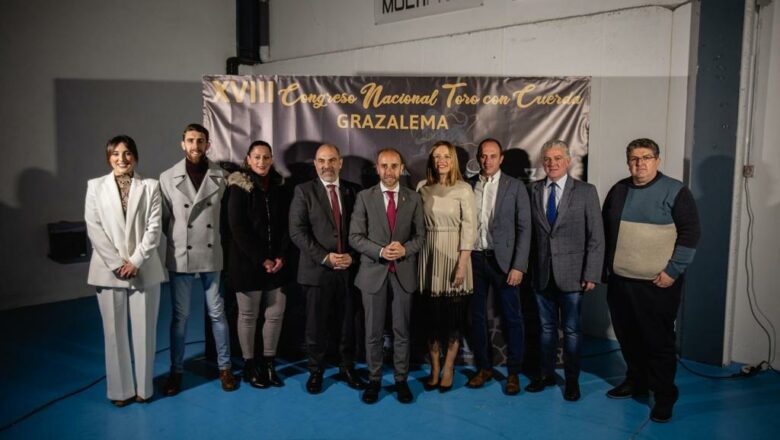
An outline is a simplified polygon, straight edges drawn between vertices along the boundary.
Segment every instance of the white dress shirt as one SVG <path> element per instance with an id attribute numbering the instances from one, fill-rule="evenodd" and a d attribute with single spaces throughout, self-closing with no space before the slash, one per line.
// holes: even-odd
<path id="1" fill-rule="evenodd" d="M 477 238 L 474 249 L 478 251 L 483 250 L 490 250 L 494 249 L 493 240 L 490 230 L 490 226 L 494 217 L 496 200 L 501 172 L 499 169 L 494 175 L 487 177 L 480 174 L 478 181 L 474 187 L 475 203 L 477 210 Z"/>
<path id="2" fill-rule="evenodd" d="M 328 198 L 329 201 L 331 196 L 330 191 L 329 185 L 335 185 L 335 191 L 339 205 L 340 212 L 343 212 L 343 207 L 342 203 L 339 189 L 341 189 L 339 185 L 340 181 L 338 178 L 333 182 L 328 182 L 320 178 L 320 180 L 325 187 Z"/>

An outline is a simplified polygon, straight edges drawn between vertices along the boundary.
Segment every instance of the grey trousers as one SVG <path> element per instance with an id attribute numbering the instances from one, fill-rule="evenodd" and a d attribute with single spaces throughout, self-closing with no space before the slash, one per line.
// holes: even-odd
<path id="1" fill-rule="evenodd" d="M 362 296 L 365 313 L 366 341 L 366 358 L 370 381 L 381 381 L 383 356 L 382 351 L 388 294 L 391 296 L 392 325 L 394 336 L 394 377 L 396 381 L 405 381 L 408 375 L 410 354 L 409 345 L 409 327 L 412 298 L 412 294 L 402 288 L 395 273 L 388 273 L 387 277 L 378 291 L 370 293 L 362 292 Z"/>
<path id="2" fill-rule="evenodd" d="M 286 306 L 286 297 L 281 288 L 264 291 L 237 292 L 236 295 L 239 312 L 237 327 L 238 339 L 245 359 L 254 359 L 255 335 L 261 304 L 264 308 L 264 322 L 262 331 L 264 356 L 275 356 Z"/>

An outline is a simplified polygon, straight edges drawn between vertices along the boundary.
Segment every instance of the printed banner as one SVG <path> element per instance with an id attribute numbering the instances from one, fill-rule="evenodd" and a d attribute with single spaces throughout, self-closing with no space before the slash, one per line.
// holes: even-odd
<path id="1" fill-rule="evenodd" d="M 438 140 L 448 140 L 458 147 L 461 167 L 468 176 L 480 170 L 475 156 L 479 141 L 487 137 L 497 138 L 506 150 L 503 169 L 509 174 L 527 181 L 544 177 L 540 159 L 541 146 L 548 140 L 560 139 L 568 143 L 573 157 L 571 171 L 574 177 L 585 179 L 589 124 L 590 79 L 585 77 L 540 78 L 504 77 L 359 77 L 337 76 L 237 76 L 216 75 L 203 77 L 204 123 L 211 133 L 212 146 L 208 154 L 212 160 L 242 163 L 250 142 L 263 139 L 274 147 L 274 165 L 281 174 L 303 180 L 314 172 L 312 164 L 315 149 L 323 142 L 334 143 L 340 148 L 345 161 L 342 177 L 367 185 L 378 181 L 372 167 L 377 150 L 393 146 L 403 154 L 408 174 L 406 183 L 412 186 L 424 177 L 426 160 L 431 145 Z"/>
<path id="2" fill-rule="evenodd" d="M 374 0 L 374 8 L 375 24 L 381 24 L 440 14 L 465 9 L 483 6 L 483 0 Z"/>

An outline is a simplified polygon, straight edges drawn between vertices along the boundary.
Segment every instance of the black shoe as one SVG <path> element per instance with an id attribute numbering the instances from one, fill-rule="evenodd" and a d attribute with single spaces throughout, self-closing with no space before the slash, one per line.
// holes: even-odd
<path id="1" fill-rule="evenodd" d="M 565 401 L 575 401 L 579 400 L 581 396 L 580 389 L 579 385 L 577 380 L 567 380 L 565 385 L 564 396 Z"/>
<path id="2" fill-rule="evenodd" d="M 263 376 L 258 370 L 254 359 L 245 359 L 244 361 L 243 378 L 244 382 L 248 383 L 251 387 L 263 389 L 270 387 L 267 381 Z"/>
<path id="3" fill-rule="evenodd" d="M 366 387 L 366 383 L 356 374 L 355 370 L 351 367 L 342 367 L 339 372 L 338 379 L 344 382 L 351 388 L 357 390 L 364 390 Z"/>
<path id="4" fill-rule="evenodd" d="M 430 375 L 422 379 L 422 381 L 423 387 L 425 391 L 431 391 L 435 390 L 439 387 L 438 378 L 435 378 L 437 382 L 436 383 L 432 383 L 434 380 L 434 376 Z"/>
<path id="5" fill-rule="evenodd" d="M 314 370 L 310 372 L 309 380 L 307 380 L 306 387 L 307 391 L 311 394 L 317 394 L 321 392 L 323 383 L 323 370 Z"/>
<path id="6" fill-rule="evenodd" d="M 646 387 L 640 387 L 636 386 L 631 382 L 625 381 L 617 386 L 611 389 L 606 393 L 607 397 L 614 399 L 625 399 L 633 397 L 647 397 L 649 393 Z"/>
<path id="7" fill-rule="evenodd" d="M 362 395 L 362 401 L 367 404 L 372 404 L 378 401 L 381 385 L 380 381 L 370 381 Z"/>
<path id="8" fill-rule="evenodd" d="M 163 386 L 162 394 L 165 396 L 173 396 L 179 393 L 181 389 L 182 377 L 182 373 L 171 371 L 165 382 Z"/>
<path id="9" fill-rule="evenodd" d="M 542 376 L 533 379 L 530 384 L 525 387 L 525 390 L 531 393 L 535 393 L 543 391 L 547 386 L 556 386 L 556 381 L 554 376 Z"/>
<path id="10" fill-rule="evenodd" d="M 284 382 L 278 375 L 275 369 L 274 362 L 274 357 L 265 357 L 264 362 L 265 360 L 265 370 L 263 373 L 267 376 L 268 382 L 270 386 L 279 387 L 284 386 Z"/>
<path id="11" fill-rule="evenodd" d="M 401 381 L 397 381 L 395 382 L 398 401 L 404 404 L 411 403 L 413 400 L 413 395 L 410 389 L 406 380 Z"/>
<path id="12" fill-rule="evenodd" d="M 659 423 L 666 423 L 670 421 L 672 417 L 673 413 L 673 405 L 663 404 L 656 403 L 651 411 L 650 418 L 653 421 Z"/>

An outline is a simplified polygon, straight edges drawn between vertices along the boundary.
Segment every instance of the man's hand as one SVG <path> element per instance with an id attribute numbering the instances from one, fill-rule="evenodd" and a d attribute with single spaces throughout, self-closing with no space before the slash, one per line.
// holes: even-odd
<path id="1" fill-rule="evenodd" d="M 582 281 L 581 284 L 582 288 L 584 292 L 590 291 L 594 289 L 596 285 L 596 283 L 589 281 Z"/>
<path id="2" fill-rule="evenodd" d="M 506 282 L 509 286 L 515 287 L 521 284 L 523 277 L 523 273 L 519 270 L 515 269 L 511 269 L 508 275 Z"/>
<path id="3" fill-rule="evenodd" d="M 352 263 L 352 257 L 348 254 L 329 253 L 327 259 L 327 264 L 335 270 L 343 270 L 348 268 Z"/>
<path id="4" fill-rule="evenodd" d="M 406 255 L 406 251 L 404 246 L 397 241 L 393 241 L 382 249 L 382 258 L 389 261 L 394 261 L 400 259 Z"/>
<path id="5" fill-rule="evenodd" d="M 674 283 L 675 279 L 671 278 L 665 271 L 661 271 L 655 278 L 653 282 L 656 286 L 662 288 L 666 288 L 670 286 Z"/>
<path id="6" fill-rule="evenodd" d="M 284 265 L 284 261 L 281 257 L 276 257 L 273 261 L 268 259 L 264 261 L 263 265 L 265 268 L 267 273 L 276 273 L 281 270 Z M 268 264 L 270 261 L 270 265 Z"/>

